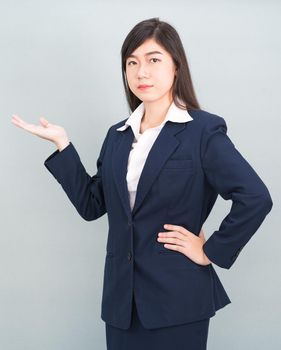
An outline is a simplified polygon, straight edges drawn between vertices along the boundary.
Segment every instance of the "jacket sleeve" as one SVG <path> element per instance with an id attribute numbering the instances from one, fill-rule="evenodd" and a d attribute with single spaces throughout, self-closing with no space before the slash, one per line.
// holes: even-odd
<path id="1" fill-rule="evenodd" d="M 266 186 L 251 166 L 240 153 L 227 135 L 227 126 L 225 120 L 221 117 L 213 114 L 208 121 L 202 136 L 201 153 L 202 166 L 208 183 L 212 186 L 214 190 L 226 200 L 232 199 L 231 210 L 221 223 L 218 230 L 214 232 L 204 244 L 203 249 L 210 261 L 223 268 L 229 269 L 234 263 L 242 249 L 259 227 L 272 208 L 273 204 L 270 194 Z"/>
<path id="2" fill-rule="evenodd" d="M 44 165 L 56 179 L 60 184 L 81 217 L 87 221 L 95 220 L 103 215 L 107 212 L 105 203 L 102 179 L 102 166 L 103 158 L 108 140 L 109 133 L 109 129 L 104 140 L 96 163 L 97 169 L 97 173 L 91 177 L 86 171 L 74 146 L 71 141 L 62 151 L 57 150 L 54 152 L 45 160 Z"/>

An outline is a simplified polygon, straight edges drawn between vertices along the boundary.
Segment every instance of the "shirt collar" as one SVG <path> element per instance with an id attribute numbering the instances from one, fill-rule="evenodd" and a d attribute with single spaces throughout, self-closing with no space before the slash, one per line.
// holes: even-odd
<path id="1" fill-rule="evenodd" d="M 193 120 L 193 119 L 190 115 L 186 109 L 182 109 L 176 106 L 176 105 L 173 100 L 168 110 L 165 118 L 162 122 L 161 124 L 154 128 L 152 129 L 161 129 L 168 120 L 181 123 L 186 122 Z M 130 125 L 132 129 L 137 140 L 141 134 L 139 133 L 141 120 L 143 116 L 144 112 L 144 103 L 142 102 L 134 111 L 126 121 L 124 125 L 116 129 L 118 131 L 122 131 L 126 130 Z"/>

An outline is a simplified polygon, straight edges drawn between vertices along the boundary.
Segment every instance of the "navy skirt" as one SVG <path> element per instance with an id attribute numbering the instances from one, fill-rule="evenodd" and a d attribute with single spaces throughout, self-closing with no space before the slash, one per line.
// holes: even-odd
<path id="1" fill-rule="evenodd" d="M 136 307 L 135 300 L 133 299 L 132 321 L 129 330 L 124 330 L 105 323 L 106 331 L 106 338 L 107 350 L 153 350 L 157 349 L 166 350 L 207 350 L 207 341 L 210 317 L 199 321 L 172 326 L 149 330 L 144 328 L 143 327 L 139 319 Z"/>

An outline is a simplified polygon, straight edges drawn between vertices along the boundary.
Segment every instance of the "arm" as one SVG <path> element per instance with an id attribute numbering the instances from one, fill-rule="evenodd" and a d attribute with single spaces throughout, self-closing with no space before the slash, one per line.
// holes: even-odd
<path id="1" fill-rule="evenodd" d="M 65 145 L 58 149 L 47 158 L 44 163 L 46 167 L 61 185 L 66 194 L 82 218 L 88 221 L 94 220 L 100 217 L 106 213 L 106 208 L 103 189 L 102 178 L 102 163 L 104 154 L 108 139 L 109 129 L 103 142 L 99 156 L 96 163 L 97 167 L 97 173 L 91 177 L 86 171 L 74 146 L 70 141 L 66 147 Z"/>
<path id="2" fill-rule="evenodd" d="M 229 269 L 233 264 L 237 258 L 240 252 L 256 231 L 272 208 L 273 204 L 271 197 L 267 188 L 261 179 L 247 161 L 241 155 L 227 135 L 227 125 L 222 117 L 212 115 L 208 121 L 202 138 L 201 151 L 202 166 L 208 182 L 214 189 L 218 193 L 226 200 L 232 200 L 231 210 L 221 223 L 219 229 L 213 233 L 203 245 L 203 249 L 208 259 L 223 268 Z"/>

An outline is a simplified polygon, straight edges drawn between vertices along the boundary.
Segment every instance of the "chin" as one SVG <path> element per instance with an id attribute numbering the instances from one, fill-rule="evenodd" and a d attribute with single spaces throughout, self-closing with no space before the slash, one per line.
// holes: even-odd
<path id="1" fill-rule="evenodd" d="M 146 96 L 139 96 L 138 98 L 144 102 L 153 102 L 158 100 L 159 98 L 160 97 Z"/>

